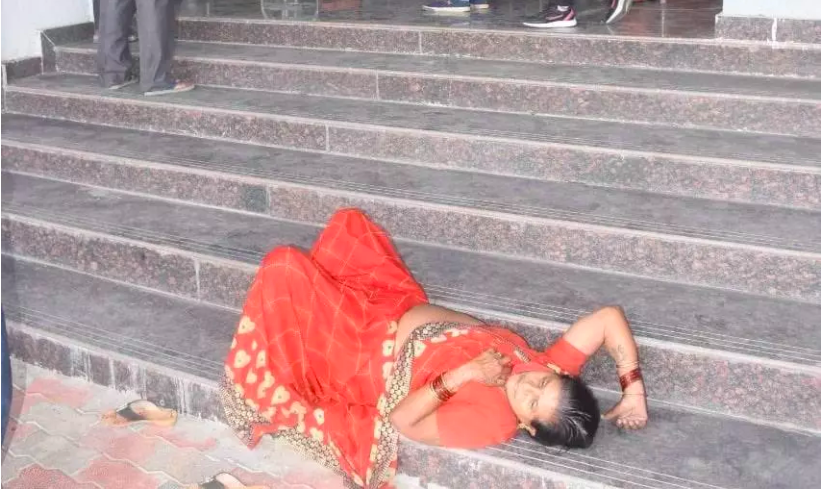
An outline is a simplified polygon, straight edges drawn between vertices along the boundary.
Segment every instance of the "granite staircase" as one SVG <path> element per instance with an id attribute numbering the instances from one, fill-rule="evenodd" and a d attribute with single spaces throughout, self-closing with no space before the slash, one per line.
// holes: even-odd
<path id="1" fill-rule="evenodd" d="M 820 481 L 820 45 L 473 29 L 369 22 L 313 22 L 189 17 L 180 20 L 177 74 L 203 85 L 191 93 L 146 99 L 133 86 L 117 92 L 101 90 L 95 79 L 90 24 L 46 31 L 41 75 L 9 79 L 3 93 L 2 142 L 3 302 L 15 355 L 23 360 L 116 388 L 137 390 L 150 399 L 194 415 L 221 418 L 215 387 L 245 293 L 261 256 L 275 245 L 309 246 L 330 213 L 342 206 L 359 206 L 393 234 L 407 263 L 435 301 L 511 326 L 541 348 L 578 317 L 604 304 L 624 306 L 640 342 L 651 407 L 649 428 L 630 434 L 605 425 L 592 450 L 568 452 L 540 447 L 524 437 L 479 451 L 444 450 L 403 441 L 400 472 L 448 487 L 712 488 L 816 488 Z M 619 391 L 611 361 L 598 355 L 583 375 L 608 407 Z"/>

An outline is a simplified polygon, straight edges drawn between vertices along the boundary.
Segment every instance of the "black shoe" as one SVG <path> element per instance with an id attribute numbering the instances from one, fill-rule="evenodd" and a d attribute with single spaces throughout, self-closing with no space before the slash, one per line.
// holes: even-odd
<path id="1" fill-rule="evenodd" d="M 529 27 L 539 28 L 572 27 L 577 25 L 576 14 L 575 9 L 571 6 L 561 6 L 551 4 L 539 14 L 527 20 L 522 24 Z"/>
<path id="2" fill-rule="evenodd" d="M 632 0 L 611 0 L 609 12 L 606 18 L 606 24 L 610 24 L 619 20 L 625 16 L 629 11 L 632 4 Z"/>

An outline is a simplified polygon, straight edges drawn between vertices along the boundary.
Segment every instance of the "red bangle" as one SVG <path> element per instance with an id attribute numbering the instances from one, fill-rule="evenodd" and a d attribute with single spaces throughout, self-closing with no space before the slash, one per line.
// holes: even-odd
<path id="1" fill-rule="evenodd" d="M 624 374 L 619 377 L 620 386 L 623 391 L 630 385 L 635 382 L 643 379 L 641 372 L 639 367 L 638 367 Z"/>
<path id="2" fill-rule="evenodd" d="M 446 387 L 443 378 L 443 374 L 441 374 L 435 378 L 431 384 L 431 388 L 437 397 L 441 402 L 447 402 L 452 396 L 453 398 L 454 393 Z"/>

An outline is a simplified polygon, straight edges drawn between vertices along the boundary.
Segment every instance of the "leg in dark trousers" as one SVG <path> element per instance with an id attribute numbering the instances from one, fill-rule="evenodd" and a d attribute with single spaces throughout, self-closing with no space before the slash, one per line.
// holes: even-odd
<path id="1" fill-rule="evenodd" d="M 175 44 L 176 14 L 176 0 L 137 0 L 137 24 L 140 48 L 140 83 L 142 91 L 148 91 L 153 88 L 166 87 L 175 83 L 170 73 Z"/>
<path id="2" fill-rule="evenodd" d="M 131 72 L 133 61 L 128 43 L 128 37 L 132 20 L 134 16 L 136 7 L 135 0 L 101 0 L 100 5 L 98 58 L 98 68 L 103 86 L 108 87 L 117 86 L 123 83 L 133 76 Z"/>
<path id="3" fill-rule="evenodd" d="M 98 28 L 99 30 L 100 7 L 100 0 L 93 0 L 93 12 L 94 20 L 95 32 Z"/>
<path id="4" fill-rule="evenodd" d="M 2 353 L 2 432 L 2 441 L 4 441 L 9 419 L 13 392 L 12 385 L 11 367 L 10 360 L 10 346 L 8 342 L 5 320 L 3 314 L 2 319 L 2 343 L 1 347 Z"/>

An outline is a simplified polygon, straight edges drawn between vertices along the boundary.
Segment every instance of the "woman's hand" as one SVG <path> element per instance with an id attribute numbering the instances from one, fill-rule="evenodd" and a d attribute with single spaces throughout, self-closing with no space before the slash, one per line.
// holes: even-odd
<path id="1" fill-rule="evenodd" d="M 489 386 L 500 386 L 504 385 L 511 372 L 511 359 L 493 349 L 489 349 L 484 352 L 463 366 L 463 371 L 470 380 L 482 383 Z"/>
<path id="2" fill-rule="evenodd" d="M 646 426 L 648 419 L 646 398 L 643 391 L 642 393 L 625 393 L 622 398 L 612 409 L 605 413 L 604 418 L 608 420 L 614 421 L 619 428 L 628 429 L 640 429 Z"/>

